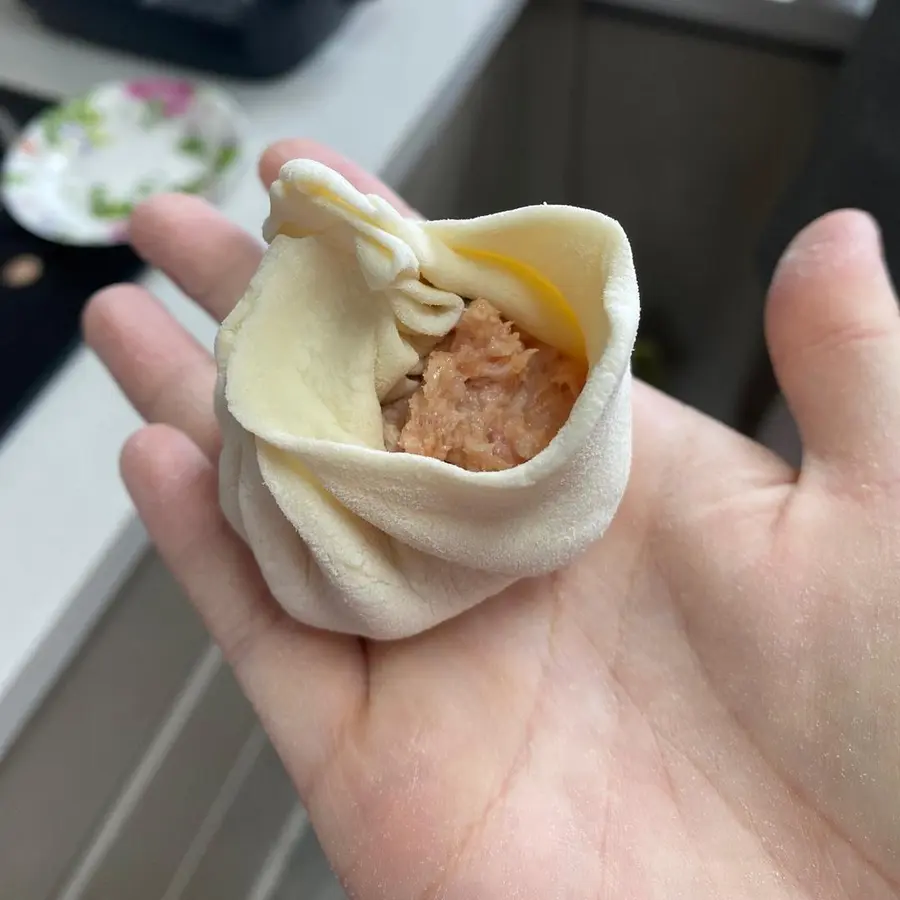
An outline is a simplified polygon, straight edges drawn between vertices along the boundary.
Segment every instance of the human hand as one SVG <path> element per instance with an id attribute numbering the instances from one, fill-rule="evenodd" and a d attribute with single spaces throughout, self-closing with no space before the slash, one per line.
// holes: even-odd
<path id="1" fill-rule="evenodd" d="M 609 533 L 575 565 L 551 577 L 521 583 L 471 612 L 415 639 L 387 644 L 316 632 L 287 619 L 274 604 L 247 549 L 225 524 L 217 502 L 218 434 L 211 403 L 215 373 L 211 358 L 144 290 L 118 286 L 96 296 L 84 316 L 87 339 L 150 424 L 127 443 L 121 463 L 125 481 L 161 555 L 186 589 L 234 668 L 296 784 L 325 850 L 351 896 L 376 900 L 586 897 L 633 898 L 884 898 L 900 896 L 900 453 L 900 318 L 871 220 L 847 211 L 821 219 L 796 239 L 776 276 L 767 311 L 769 343 L 780 382 L 802 431 L 805 459 L 800 473 L 752 442 L 638 383 L 635 387 L 634 467 L 626 499 Z M 261 257 L 260 245 L 196 199 L 167 196 L 142 207 L 132 224 L 135 247 L 216 317 L 223 317 L 243 292 Z M 339 170 L 361 189 L 398 200 L 369 176 L 327 150 L 297 140 L 271 148 L 260 166 L 268 183 L 288 158 L 313 156 Z"/>

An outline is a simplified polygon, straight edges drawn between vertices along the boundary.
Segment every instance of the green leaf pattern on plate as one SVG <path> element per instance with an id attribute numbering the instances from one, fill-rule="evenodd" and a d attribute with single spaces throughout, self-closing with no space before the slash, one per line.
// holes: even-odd
<path id="1" fill-rule="evenodd" d="M 195 135 L 187 135 L 179 142 L 179 149 L 183 154 L 195 157 L 204 158 L 208 155 L 208 148 L 206 143 L 202 137 Z"/>
<path id="2" fill-rule="evenodd" d="M 187 136 L 180 141 L 178 148 L 184 154 L 209 160 L 209 170 L 178 187 L 178 192 L 194 195 L 203 195 L 212 187 L 216 180 L 236 163 L 240 151 L 236 144 L 228 143 L 211 150 L 205 141 L 198 136 Z M 95 185 L 90 191 L 90 209 L 93 217 L 105 221 L 117 220 L 127 218 L 132 214 L 136 206 L 155 192 L 156 186 L 148 181 L 140 185 L 131 199 L 112 198 L 106 185 Z"/>
<path id="3" fill-rule="evenodd" d="M 208 171 L 181 185 L 178 190 L 182 193 L 197 195 L 206 193 L 213 185 L 217 178 L 225 174 L 238 160 L 239 150 L 237 144 L 229 142 L 216 146 L 212 146 L 199 136 L 193 135 L 188 135 L 179 142 L 179 151 L 185 154 L 206 161 L 208 165 Z"/>
<path id="4" fill-rule="evenodd" d="M 237 162 L 239 151 L 236 144 L 224 144 L 218 149 L 214 163 L 214 170 L 217 175 L 221 175 Z"/>
<path id="5" fill-rule="evenodd" d="M 94 218 L 106 221 L 118 220 L 130 217 L 134 209 L 136 203 L 111 197 L 107 187 L 103 185 L 96 185 L 91 188 L 89 200 L 91 213 Z"/>
<path id="6" fill-rule="evenodd" d="M 7 187 L 15 187 L 24 186 L 28 181 L 27 177 L 24 173 L 11 171 L 6 171 L 3 176 L 3 184 Z"/>
<path id="7" fill-rule="evenodd" d="M 107 186 L 101 184 L 95 185 L 91 188 L 89 199 L 91 213 L 94 218 L 106 221 L 120 220 L 130 217 L 137 205 L 150 197 L 156 192 L 157 188 L 153 181 L 147 180 L 137 186 L 133 198 L 129 199 L 113 198 Z"/>
<path id="8" fill-rule="evenodd" d="M 198 195 L 204 194 L 210 184 L 210 178 L 203 176 L 183 184 L 180 188 L 180 192 L 185 194 Z"/>
<path id="9" fill-rule="evenodd" d="M 83 97 L 51 110 L 43 118 L 43 130 L 45 139 L 50 147 L 57 148 L 63 144 L 68 128 L 76 129 L 80 135 L 84 136 L 93 147 L 101 146 L 108 138 L 104 127 L 104 115 L 93 106 L 90 97 Z"/>

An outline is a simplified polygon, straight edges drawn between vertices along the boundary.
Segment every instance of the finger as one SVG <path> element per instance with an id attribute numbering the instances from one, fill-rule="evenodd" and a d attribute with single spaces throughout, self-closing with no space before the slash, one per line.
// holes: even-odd
<path id="1" fill-rule="evenodd" d="M 145 289 L 132 285 L 118 285 L 100 292 L 90 300 L 83 317 L 85 341 L 100 357 L 134 407 L 146 421 L 168 423 L 184 431 L 211 458 L 217 458 L 220 446 L 220 437 L 211 402 L 216 378 L 215 366 L 210 356 Z"/>
<path id="2" fill-rule="evenodd" d="M 896 297 L 883 260 L 877 226 L 868 215 L 855 211 L 842 211 L 823 217 L 804 230 L 787 250 L 774 278 L 767 307 L 767 336 L 775 372 L 801 433 L 804 447 L 804 469 L 808 463 L 882 467 L 893 459 L 900 428 L 900 319 Z"/>
<path id="3" fill-rule="evenodd" d="M 796 473 L 784 460 L 764 447 L 705 415 L 636 380 L 633 387 L 633 456 L 631 476 L 622 507 L 622 515 L 652 531 L 678 534 L 690 541 L 694 535 L 708 533 L 709 517 L 732 512 L 736 503 L 760 504 L 795 483 Z"/>
<path id="4" fill-rule="evenodd" d="M 263 250 L 261 242 L 229 221 L 202 199 L 184 195 L 164 195 L 151 199 L 136 209 L 130 224 L 130 240 L 136 251 L 146 262 L 162 271 L 188 295 L 219 321 L 226 316 L 244 293 L 260 262 Z"/>
<path id="5" fill-rule="evenodd" d="M 326 762 L 347 718 L 360 708 L 365 681 L 365 664 L 359 643 L 352 638 L 314 631 L 292 621 L 275 605 L 248 550 L 225 522 L 219 506 L 216 468 L 186 436 L 167 426 L 150 426 L 131 438 L 122 454 L 122 474 L 132 498 L 162 558 L 187 593 L 230 665 L 304 796 Z"/>
<path id="6" fill-rule="evenodd" d="M 272 145 L 262 156 L 259 167 L 261 180 L 268 187 L 276 180 L 283 165 L 291 160 L 303 158 L 315 160 L 328 166 L 342 175 L 362 193 L 377 195 L 386 200 L 405 216 L 415 215 L 414 211 L 397 194 L 384 184 L 375 176 L 367 172 L 355 163 L 333 150 L 306 139 L 288 139 Z"/>

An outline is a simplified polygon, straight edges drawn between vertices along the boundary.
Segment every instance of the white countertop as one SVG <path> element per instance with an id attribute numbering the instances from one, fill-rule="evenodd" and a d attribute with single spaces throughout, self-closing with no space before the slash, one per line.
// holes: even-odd
<path id="1" fill-rule="evenodd" d="M 146 549 L 147 540 L 117 474 L 121 444 L 141 423 L 97 360 L 84 349 L 77 351 L 0 446 L 0 757 Z M 400 180 L 484 66 L 524 5 L 524 0 L 375 0 L 360 5 L 330 42 L 292 76 L 273 84 L 250 84 L 214 78 L 237 96 L 250 116 L 257 151 L 276 139 L 298 135 L 328 143 L 394 184 Z M 101 80 L 171 74 L 171 68 L 77 44 L 43 31 L 11 0 L 0 0 L 0 83 L 57 96 L 80 92 Z M 191 332 L 211 347 L 215 325 L 156 272 L 144 281 Z M 223 208 L 229 217 L 257 233 L 267 211 L 266 196 L 251 172 Z"/>

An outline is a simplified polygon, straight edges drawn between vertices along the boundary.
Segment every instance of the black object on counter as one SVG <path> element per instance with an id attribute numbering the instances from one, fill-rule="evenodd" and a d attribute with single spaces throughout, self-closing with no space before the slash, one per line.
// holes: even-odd
<path id="1" fill-rule="evenodd" d="M 246 78 L 267 78 L 281 75 L 291 70 L 335 30 L 345 14 L 357 0 L 23 0 L 24 4 L 34 10 L 48 28 L 115 48 L 193 68 Z"/>
<path id="2" fill-rule="evenodd" d="M 92 248 L 68 247 L 47 242 L 20 228 L 4 210 L 0 209 L 0 344 L 0 432 L 2 436 L 78 344 L 80 339 L 80 314 L 93 292 L 112 284 L 133 279 L 144 265 L 128 247 Z M 49 104 L 48 100 L 0 88 L 0 114 L 22 126 Z"/>

